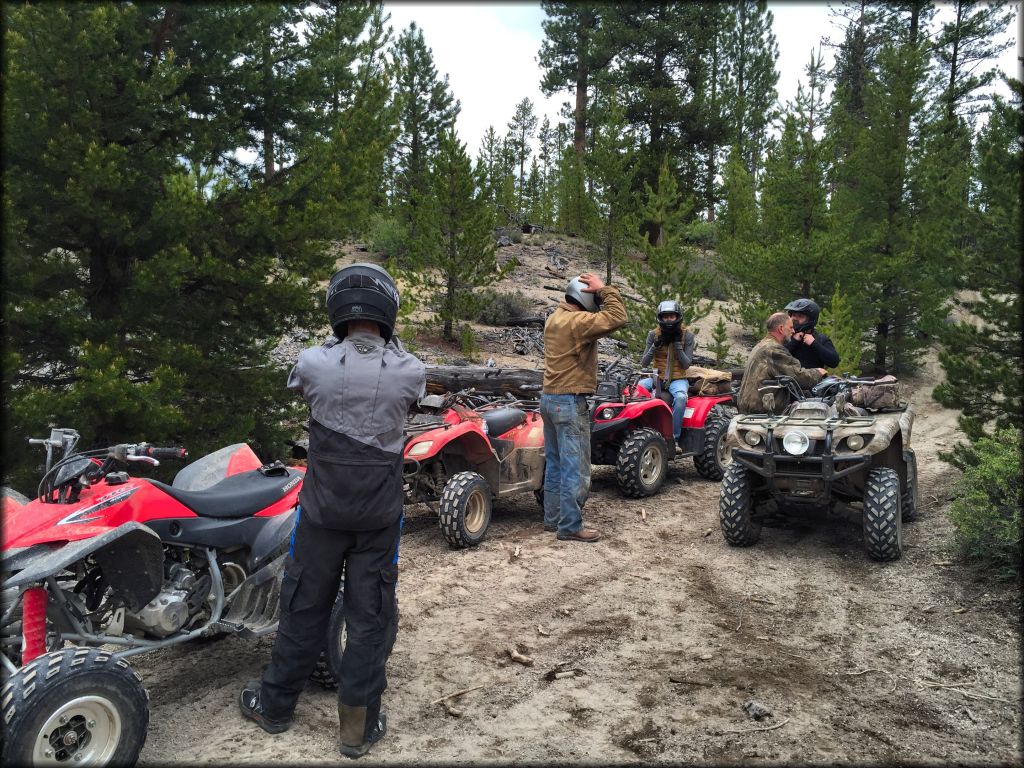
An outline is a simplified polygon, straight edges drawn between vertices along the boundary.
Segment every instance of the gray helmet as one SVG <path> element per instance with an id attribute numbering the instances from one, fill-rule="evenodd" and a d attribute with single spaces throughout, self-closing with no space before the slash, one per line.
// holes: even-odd
<path id="1" fill-rule="evenodd" d="M 593 312 L 597 312 L 600 308 L 600 299 L 596 293 L 588 292 L 583 291 L 589 286 L 577 276 L 568 283 L 565 293 L 565 300 L 576 304 L 586 311 Z"/>
<path id="2" fill-rule="evenodd" d="M 657 319 L 659 327 L 664 335 L 674 335 L 678 330 L 682 322 L 682 313 L 679 303 L 675 300 L 665 300 L 658 305 L 657 312 Z M 663 319 L 663 315 L 673 313 L 677 316 L 675 320 L 669 321 Z"/>
<path id="3" fill-rule="evenodd" d="M 810 332 L 814 329 L 820 313 L 820 307 L 812 299 L 802 297 L 792 301 L 785 306 L 785 311 L 791 315 L 795 312 L 803 314 L 809 317 L 807 321 L 798 325 L 794 323 L 794 332 Z"/>
<path id="4" fill-rule="evenodd" d="M 369 320 L 377 323 L 385 341 L 391 341 L 399 307 L 399 293 L 393 280 L 386 270 L 374 264 L 358 263 L 342 268 L 332 277 L 326 295 L 326 302 L 330 323 L 337 338 L 342 339 L 346 336 L 348 323 L 352 320 Z"/>

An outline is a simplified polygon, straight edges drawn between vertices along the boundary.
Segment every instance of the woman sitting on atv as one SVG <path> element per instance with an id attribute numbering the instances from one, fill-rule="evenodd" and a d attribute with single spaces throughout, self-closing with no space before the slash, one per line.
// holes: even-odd
<path id="1" fill-rule="evenodd" d="M 685 409 L 688 397 L 689 382 L 685 377 L 686 370 L 690 367 L 694 355 L 695 335 L 682 326 L 682 317 L 679 303 L 674 300 L 664 300 L 658 306 L 656 327 L 648 333 L 645 350 L 641 360 L 641 369 L 653 364 L 662 380 L 662 387 L 672 395 L 673 435 L 677 443 L 680 438 Z M 654 392 L 654 382 L 652 378 L 642 380 L 638 384 Z"/>

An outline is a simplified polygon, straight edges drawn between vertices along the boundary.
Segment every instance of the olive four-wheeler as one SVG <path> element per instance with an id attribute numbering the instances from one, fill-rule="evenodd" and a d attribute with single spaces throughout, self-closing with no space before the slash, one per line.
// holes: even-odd
<path id="1" fill-rule="evenodd" d="M 646 376 L 658 379 L 653 370 L 615 375 L 617 365 L 613 364 L 603 374 L 591 403 L 591 464 L 615 466 L 617 483 L 624 494 L 631 497 L 650 496 L 658 492 L 665 480 L 670 460 L 692 457 L 697 471 L 703 478 L 720 480 L 731 459 L 725 441 L 730 420 L 735 413 L 734 398 L 732 392 L 710 395 L 693 395 L 688 397 L 679 442 L 673 439 L 671 396 L 661 391 L 659 384 L 652 393 L 635 383 Z"/>
<path id="2" fill-rule="evenodd" d="M 529 492 L 542 500 L 544 469 L 543 424 L 535 403 L 509 398 L 490 401 L 465 390 L 443 396 L 433 394 L 420 401 L 419 410 L 428 412 L 414 415 L 407 425 L 404 478 L 406 503 L 438 503 L 439 525 L 445 539 L 452 547 L 461 548 L 478 545 L 484 538 L 491 520 L 493 499 Z"/>
<path id="3" fill-rule="evenodd" d="M 791 378 L 768 382 L 768 389 L 787 389 L 795 401 L 779 415 L 739 415 L 731 421 L 727 439 L 733 459 L 721 483 L 719 513 L 723 536 L 731 546 L 751 546 L 759 540 L 763 523 L 776 516 L 817 516 L 834 511 L 837 501 L 852 509 L 860 508 L 864 544 L 870 558 L 881 561 L 897 560 L 902 554 L 903 523 L 915 519 L 918 507 L 917 464 L 910 442 L 915 412 L 908 403 L 895 402 L 891 407 L 868 409 L 854 405 L 850 394 L 855 387 L 871 387 L 870 380 L 828 378 L 814 387 L 807 398 Z"/>

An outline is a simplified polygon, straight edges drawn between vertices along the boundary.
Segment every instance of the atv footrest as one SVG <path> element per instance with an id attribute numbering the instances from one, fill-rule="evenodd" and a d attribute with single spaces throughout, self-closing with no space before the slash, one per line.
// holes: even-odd
<path id="1" fill-rule="evenodd" d="M 235 591 L 226 607 L 226 612 L 216 626 L 234 632 L 246 638 L 252 638 L 262 636 L 274 631 L 277 626 L 281 586 L 287 552 L 245 580 Z"/>

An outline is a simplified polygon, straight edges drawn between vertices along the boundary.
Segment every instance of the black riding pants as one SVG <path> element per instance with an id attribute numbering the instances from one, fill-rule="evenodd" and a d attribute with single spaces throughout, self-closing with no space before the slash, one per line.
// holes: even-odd
<path id="1" fill-rule="evenodd" d="M 371 531 L 345 531 L 319 527 L 309 523 L 299 510 L 281 590 L 279 626 L 270 664 L 262 678 L 261 699 L 266 717 L 276 720 L 290 720 L 300 694 L 326 644 L 331 612 L 344 574 L 344 615 L 347 638 L 341 662 L 339 700 L 347 706 L 367 706 L 367 737 L 376 724 L 382 694 L 387 686 L 385 666 L 396 639 L 398 619 L 396 589 L 401 518 L 388 528 Z"/>

